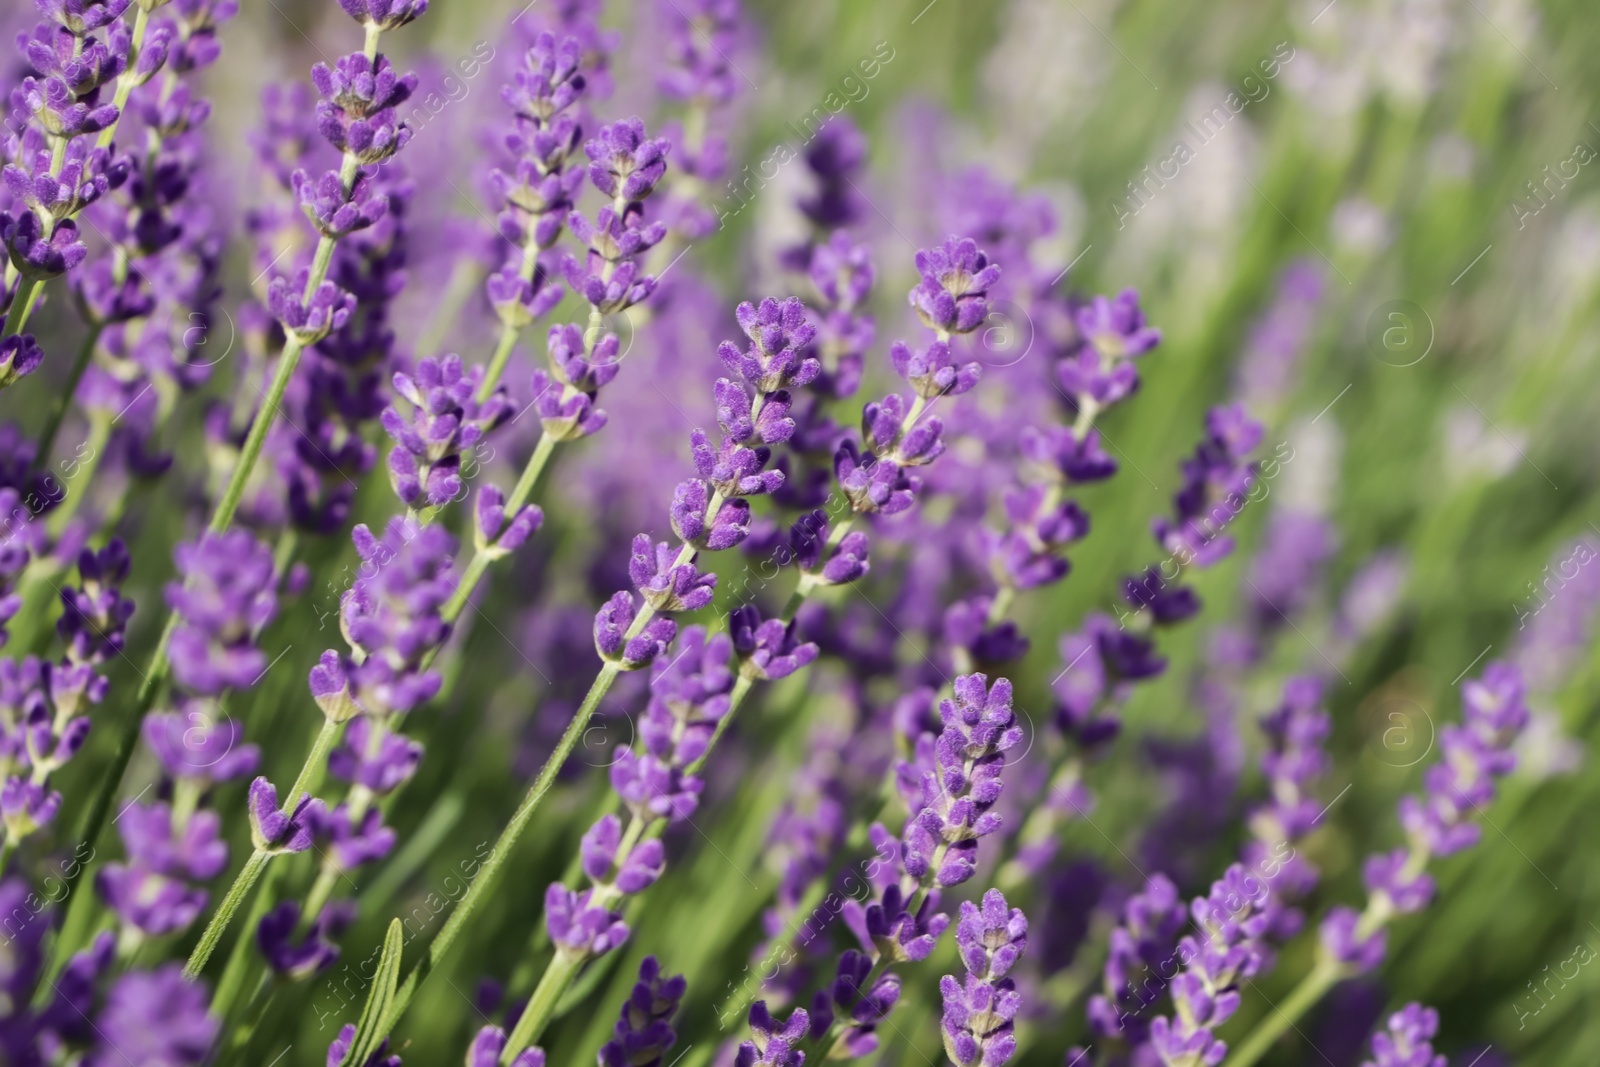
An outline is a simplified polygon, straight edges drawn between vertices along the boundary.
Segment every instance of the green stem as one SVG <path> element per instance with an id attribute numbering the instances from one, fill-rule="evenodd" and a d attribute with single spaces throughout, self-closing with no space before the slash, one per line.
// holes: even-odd
<path id="1" fill-rule="evenodd" d="M 90 432 L 85 442 L 92 451 L 79 465 L 74 477 L 64 487 L 66 493 L 59 507 L 49 515 L 48 528 L 51 535 L 57 537 L 65 530 L 79 509 L 101 461 L 112 430 L 112 420 L 102 412 L 92 412 L 90 416 Z"/>
<path id="2" fill-rule="evenodd" d="M 147 31 L 149 12 L 141 5 L 137 5 L 125 71 L 118 79 L 112 104 L 118 109 L 118 120 L 100 132 L 96 142 L 97 148 L 106 148 L 111 145 L 120 122 L 120 118 L 134 87 L 135 77 L 134 73 Z"/>
<path id="3" fill-rule="evenodd" d="M 198 977 L 216 948 L 230 921 L 260 877 L 273 854 L 257 848 L 251 855 L 224 897 L 189 958 L 183 972 L 184 978 L 192 980 Z"/>
<path id="4" fill-rule="evenodd" d="M 1286 999 L 1279 1002 L 1269 1014 L 1265 1016 L 1224 1062 L 1223 1067 L 1251 1067 L 1268 1051 L 1270 1047 L 1333 987 L 1343 976 L 1337 963 L 1323 957 Z"/>
<path id="5" fill-rule="evenodd" d="M 68 379 L 64 385 L 58 404 L 40 435 L 36 450 L 35 465 L 39 467 L 48 466 L 55 439 L 75 396 L 76 390 L 96 347 L 103 329 L 102 325 L 97 324 L 92 327 L 80 346 Z"/>
<path id="6" fill-rule="evenodd" d="M 38 292 L 42 286 L 42 279 L 29 275 L 22 277 L 7 313 L 0 339 L 18 334 L 25 326 Z"/>
<path id="7" fill-rule="evenodd" d="M 259 884 L 246 917 L 244 927 L 245 935 L 236 939 L 211 1002 L 210 1013 L 215 1018 L 228 1022 L 249 974 L 254 957 L 249 932 L 256 929 L 272 903 L 273 890 L 283 869 L 280 865 L 270 868 Z"/>
<path id="8" fill-rule="evenodd" d="M 204 931 L 185 968 L 186 977 L 195 978 L 204 967 L 246 896 L 259 878 L 267 862 L 273 854 L 256 849 L 236 878 Z M 340 734 L 342 724 L 326 717 L 300 772 L 285 798 L 285 805 L 292 811 L 301 796 L 315 788 L 328 753 Z"/>
<path id="9" fill-rule="evenodd" d="M 479 403 L 483 403 L 492 395 L 502 376 L 519 334 L 519 329 L 507 321 L 502 326 L 496 348 L 492 356 L 476 398 Z"/>
<path id="10" fill-rule="evenodd" d="M 621 670 L 614 662 L 607 661 L 597 675 L 587 695 L 499 837 L 476 877 L 444 925 L 430 943 L 424 957 L 415 965 L 397 990 L 381 1031 L 388 1034 L 405 1011 L 420 985 L 448 952 L 482 901 L 493 888 L 498 872 L 517 843 L 560 770 L 581 738 L 593 713 Z"/>
<path id="11" fill-rule="evenodd" d="M 508 1040 L 499 1062 L 508 1066 L 517 1053 L 538 1040 L 553 1014 L 558 1003 L 582 965 L 583 959 L 558 951 L 545 972 Z"/>
<path id="12" fill-rule="evenodd" d="M 4 842 L 0 844 L 0 876 L 4 876 L 8 868 L 11 859 L 20 844 L 20 839 L 8 834 Z"/>
<path id="13" fill-rule="evenodd" d="M 588 955 L 574 956 L 558 948 L 540 980 L 528 1005 L 504 1047 L 500 1061 L 501 1065 L 509 1065 L 521 1051 L 538 1040 L 560 1001 L 571 985 Z M 627 858 L 646 831 L 647 821 L 636 813 L 630 820 L 615 852 L 618 860 Z M 610 906 L 623 895 L 612 881 L 594 885 L 589 906 L 604 909 Z M 650 821 L 650 828 L 658 832 L 667 820 L 658 819 Z M 616 875 L 615 862 L 611 874 Z"/>

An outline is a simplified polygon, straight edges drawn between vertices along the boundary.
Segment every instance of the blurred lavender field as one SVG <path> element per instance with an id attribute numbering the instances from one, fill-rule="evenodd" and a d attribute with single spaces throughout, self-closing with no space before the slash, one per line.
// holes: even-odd
<path id="1" fill-rule="evenodd" d="M 1596 366 L 1600 353 L 1600 12 L 1573 0 L 1127 0 L 533 0 L 16 0 L 3 11 L 9 115 L 0 232 L 9 247 L 0 371 L 0 817 L 0 1062 L 33 1065 L 404 1064 L 790 1067 L 842 1058 L 884 1065 L 1589 1067 L 1600 1044 L 1600 774 L 1600 530 Z"/>

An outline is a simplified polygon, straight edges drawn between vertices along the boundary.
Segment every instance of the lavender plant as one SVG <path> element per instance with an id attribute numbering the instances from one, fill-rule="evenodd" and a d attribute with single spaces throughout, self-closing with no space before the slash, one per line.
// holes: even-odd
<path id="1" fill-rule="evenodd" d="M 1153 132 L 1107 71 L 1184 53 L 1162 82 L 1209 70 L 1217 10 L 1085 27 L 1032 0 L 981 9 L 888 0 L 870 18 L 730 0 L 551 0 L 516 11 L 363 0 L 271 10 L 224 0 L 44 0 L 12 11 L 0 197 L 0 647 L 0 1063 L 57 1067 L 273 1065 L 535 1067 L 593 1057 L 600 1067 L 777 1067 L 944 1057 L 956 1067 L 1241 1067 L 1318 1058 L 1373 1067 L 1441 1067 L 1474 1037 L 1551 1067 L 1582 1063 L 1588 1022 L 1554 941 L 1583 928 L 1597 582 L 1582 510 L 1581 340 L 1592 332 L 1592 211 L 1579 196 L 1518 200 L 1514 236 L 1480 191 L 1518 187 L 1538 90 L 1478 27 L 1352 8 L 1288 16 L 1290 39 L 1214 107 L 1121 189 Z M 1352 63 L 1377 41 L 1456 49 L 1405 63 Z M 1519 59 L 1565 64 L 1527 19 Z M 1586 16 L 1555 0 L 1540 15 L 1579 41 Z M 1459 686 L 1460 721 L 1434 728 L 1437 700 Z M 895 101 L 916 85 L 957 106 Z"/>

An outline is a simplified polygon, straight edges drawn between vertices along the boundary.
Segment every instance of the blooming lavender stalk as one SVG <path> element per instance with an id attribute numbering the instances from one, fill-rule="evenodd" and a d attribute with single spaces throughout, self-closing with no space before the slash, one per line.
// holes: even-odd
<path id="1" fill-rule="evenodd" d="M 220 836 L 220 819 L 215 811 L 198 809 L 205 795 L 215 785 L 253 774 L 260 761 L 256 745 L 240 744 L 243 729 L 229 719 L 212 722 L 201 708 L 192 703 L 184 712 L 157 713 L 146 718 L 143 731 L 146 744 L 156 756 L 165 780 L 171 783 L 172 801 L 130 806 L 117 821 L 128 861 L 104 865 L 96 875 L 96 890 L 123 923 L 118 954 L 125 956 L 146 938 L 185 930 L 203 911 L 208 894 L 194 883 L 208 882 L 226 867 L 229 849 Z"/>
<path id="2" fill-rule="evenodd" d="M 479 498 L 476 550 L 443 616 L 451 623 L 459 616 L 489 565 L 527 537 L 514 522 L 500 523 L 505 516 L 519 517 L 557 444 L 586 437 L 604 427 L 606 415 L 595 403 L 599 389 L 615 378 L 621 340 L 604 326 L 604 320 L 648 299 L 655 289 L 656 279 L 642 272 L 637 259 L 665 237 L 665 224 L 644 222 L 644 203 L 666 172 L 667 142 L 648 138 L 642 120 L 630 119 L 602 128 L 596 138 L 585 143 L 589 180 L 612 201 L 600 208 L 593 223 L 575 210 L 567 214 L 566 225 L 589 248 L 583 261 L 566 255 L 562 268 L 569 285 L 591 305 L 586 329 L 570 324 L 551 327 L 548 348 L 550 371 L 536 370 L 532 378 L 533 406 L 540 415 L 542 434 L 511 493 L 503 497 L 496 488 L 488 499 Z M 499 371 L 492 365 L 478 392 L 484 397 L 495 384 Z"/>
<path id="3" fill-rule="evenodd" d="M 686 240 L 700 240 L 714 231 L 720 219 L 701 199 L 707 189 L 721 182 L 728 172 L 728 140 L 712 130 L 712 116 L 738 96 L 741 77 L 730 57 L 737 52 L 744 29 L 740 0 L 694 0 L 681 4 L 673 0 L 659 0 L 655 11 L 666 32 L 664 64 L 656 82 L 663 95 L 683 103 L 686 110 L 682 122 L 666 125 L 663 136 L 673 145 L 677 166 L 665 211 L 673 236 Z M 673 241 L 664 246 L 669 255 Z"/>
<path id="4" fill-rule="evenodd" d="M 1389 1016 L 1383 1029 L 1375 1031 L 1371 1038 L 1372 1058 L 1363 1062 L 1361 1067 L 1447 1067 L 1448 1059 L 1442 1054 L 1435 1054 L 1431 1042 L 1438 1029 L 1439 1017 L 1435 1010 L 1414 1002 Z"/>
<path id="5" fill-rule="evenodd" d="M 209 535 L 221 535 L 231 523 L 303 350 L 348 320 L 354 298 L 326 278 L 339 239 L 375 223 L 384 213 L 387 201 L 374 187 L 373 169 L 402 148 L 410 133 L 391 107 L 397 79 L 377 47 L 382 33 L 408 24 L 427 10 L 427 0 L 340 0 L 342 8 L 364 27 L 365 50 L 344 57 L 316 78 L 324 95 L 317 108 L 319 132 L 341 155 L 340 167 L 316 180 L 301 170 L 292 178 L 302 209 L 320 235 L 310 264 L 300 270 L 292 285 L 283 277 L 274 278 L 268 297 L 268 306 L 288 337 L 271 382 L 207 527 Z M 84 839 L 93 842 L 101 830 L 114 793 L 132 755 L 142 719 L 156 699 L 165 679 L 179 618 L 170 613 L 140 688 L 136 714 L 130 714 L 112 766 L 91 802 L 84 824 Z M 202 938 L 208 956 L 216 938 Z"/>
<path id="6" fill-rule="evenodd" d="M 582 166 L 569 165 L 581 142 L 583 132 L 574 108 L 588 87 L 582 68 L 582 44 L 577 37 L 558 38 L 544 31 L 526 52 L 512 84 L 502 88 L 502 98 L 513 110 L 514 128 L 505 141 L 516 161 L 510 171 L 495 168 L 489 178 L 503 205 L 499 215 L 500 232 L 514 247 L 504 266 L 487 280 L 488 296 L 501 321 L 500 337 L 481 385 L 480 399 L 486 399 L 498 383 L 521 330 L 556 306 L 564 294 L 539 264 L 539 255 L 558 241 L 585 176 Z"/>
<path id="7" fill-rule="evenodd" d="M 20 42 L 27 62 L 37 75 L 24 78 L 15 98 L 28 123 L 14 143 L 15 155 L 4 171 L 10 210 L 0 211 L 0 235 L 10 252 L 4 280 L 9 303 L 0 343 L 21 335 L 45 282 L 80 264 L 88 254 L 73 217 L 127 178 L 128 162 L 116 156 L 108 144 L 121 116 L 120 103 L 104 102 L 101 90 L 128 70 L 132 40 L 121 19 L 131 0 L 105 0 L 101 2 L 39 5 L 46 20 Z M 36 363 L 20 340 L 10 353 L 6 377 L 13 381 Z M 106 145 L 94 146 L 90 136 L 105 131 Z"/>
<path id="8" fill-rule="evenodd" d="M 88 710 L 104 698 L 109 683 L 99 670 L 110 657 L 120 654 L 135 605 L 119 591 L 131 565 L 127 548 L 118 538 L 101 551 L 83 549 L 78 560 L 80 584 L 61 590 L 63 613 L 56 628 L 67 647 L 59 662 L 42 664 L 30 655 L 17 664 L 15 682 L 22 691 L 5 699 L 6 713 L 0 716 L 0 811 L 7 835 L 0 849 L 0 874 L 23 839 L 53 820 L 62 800 L 59 792 L 50 788 L 52 776 L 82 748 L 91 726 Z"/>
<path id="9" fill-rule="evenodd" d="M 90 379 L 81 401 L 90 419 L 91 460 L 76 475 L 54 523 L 62 527 L 84 496 L 80 488 L 92 477 L 118 413 L 125 413 L 159 377 L 167 392 L 195 389 L 208 378 L 210 363 L 201 357 L 219 292 L 221 234 L 206 200 L 203 127 L 211 105 L 192 91 L 193 76 L 219 58 L 218 28 L 237 12 L 237 3 L 194 0 L 174 5 L 175 19 L 157 18 L 138 52 L 138 62 L 125 70 L 117 85 L 118 103 L 140 121 L 146 146 L 142 157 L 131 161 L 129 178 L 115 194 L 90 205 L 88 219 L 111 243 L 113 255 L 88 261 L 72 273 L 73 292 L 89 328 L 57 411 L 39 438 L 40 460 L 49 460 L 50 447 L 81 376 Z M 144 5 L 137 6 L 135 39 L 147 19 Z M 110 371 L 88 366 L 96 354 Z M 159 71 L 164 75 L 157 84 L 148 85 Z M 130 436 L 143 428 L 125 427 Z"/>
<path id="10" fill-rule="evenodd" d="M 815 657 L 815 646 L 796 646 L 784 620 L 762 622 L 752 608 L 730 619 L 731 636 L 708 641 L 699 628 L 685 635 L 695 672 L 656 671 L 644 755 L 626 752 L 612 768 L 612 784 L 632 812 L 625 832 L 615 814 L 604 817 L 585 837 L 585 869 L 595 886 L 579 895 L 557 883 L 546 893 L 546 922 L 559 949 L 507 1044 L 507 1058 L 536 1040 L 557 999 L 586 960 L 618 946 L 628 930 L 610 907 L 622 895 L 639 892 L 655 881 L 665 864 L 661 842 L 641 839 L 659 820 L 690 815 L 702 783 L 692 773 L 705 756 L 719 726 L 756 680 L 784 677 Z M 694 562 L 698 549 L 723 550 L 738 546 L 749 532 L 749 496 L 771 492 L 783 483 L 782 473 L 766 469 L 773 448 L 794 433 L 789 389 L 810 382 L 820 369 L 816 359 L 802 355 L 814 334 L 799 300 L 739 305 L 738 319 L 750 342 L 745 351 L 726 341 L 718 352 L 725 366 L 743 380 L 718 379 L 714 391 L 723 441 L 715 450 L 703 430 L 693 431 L 690 442 L 698 476 L 678 485 L 669 516 L 682 544 L 675 550 L 642 534 L 635 539 L 629 573 L 643 606 L 627 590 L 616 593 L 595 619 L 596 646 L 604 662 L 601 675 L 646 667 L 663 654 L 676 635 L 676 623 L 663 615 L 702 608 L 711 602 L 716 576 L 699 572 Z M 726 661 L 733 650 L 741 659 L 737 685 Z"/>
<path id="11" fill-rule="evenodd" d="M 1206 436 L 1182 467 L 1183 482 L 1173 499 L 1173 515 L 1154 519 L 1151 532 L 1169 556 L 1160 564 L 1123 579 L 1118 618 L 1093 612 L 1078 631 L 1064 636 L 1059 647 L 1065 667 L 1052 684 L 1059 700 L 1055 725 L 1074 745 L 1075 755 L 1058 766 L 1048 787 L 1050 801 L 1035 808 L 1020 832 L 1017 857 L 1001 875 L 1002 886 L 1013 886 L 1052 855 L 1058 820 L 1083 811 L 1093 801 L 1081 783 L 1084 761 L 1120 732 L 1113 706 L 1128 695 L 1129 685 L 1160 676 L 1167 665 L 1156 649 L 1155 633 L 1196 615 L 1202 604 L 1192 589 L 1177 582 L 1187 567 L 1211 567 L 1231 553 L 1235 542 L 1224 532 L 1242 511 L 1256 482 L 1257 465 L 1246 458 L 1262 438 L 1262 426 L 1251 419 L 1240 404 L 1213 408 L 1207 415 Z M 1045 450 L 1065 466 L 1079 456 L 1077 435 L 1063 434 Z M 1134 380 L 1113 370 L 1100 394 L 1111 397 Z M 1109 303 L 1101 315 L 1110 322 L 1130 322 Z M 1092 390 L 1084 403 L 1094 405 Z"/>
<path id="12" fill-rule="evenodd" d="M 641 961 L 637 980 L 622 1008 L 611 1039 L 600 1050 L 597 1057 L 598 1067 L 660 1067 L 665 1055 L 676 1044 L 677 1036 L 671 1025 L 688 986 L 682 974 L 668 978 L 662 975 L 660 965 L 653 955 Z M 512 1067 L 523 1067 L 519 1061 L 513 1061 Z"/>
<path id="13" fill-rule="evenodd" d="M 907 769 L 901 780 L 917 779 L 917 790 L 906 795 L 910 812 L 898 843 L 878 824 L 870 832 L 880 853 L 895 857 L 892 863 L 868 865 L 876 893 L 866 907 L 853 900 L 844 905 L 845 920 L 862 945 L 841 958 L 835 987 L 813 999 L 811 1013 L 795 1012 L 806 1020 L 806 1038 L 799 1057 L 851 1058 L 875 1048 L 874 1030 L 898 1001 L 899 979 L 889 970 L 898 963 L 926 959 L 950 920 L 936 910 L 941 890 L 964 883 L 975 874 L 979 840 L 1000 830 L 1003 818 L 993 809 L 1001 794 L 1005 753 L 1022 741 L 1022 730 L 1013 712 L 1011 683 L 1002 677 L 991 688 L 984 674 L 957 677 L 952 698 L 939 704 L 943 728 L 920 765 Z M 969 990 L 961 990 L 946 1015 L 952 1027 L 974 1041 L 994 1039 L 993 1052 L 1001 1052 L 1003 1021 L 983 1014 L 995 1005 L 982 1000 L 981 978 Z M 987 941 L 996 908 L 1005 911 L 999 894 L 987 913 L 966 916 L 969 929 L 961 944 L 971 970 L 977 943 Z M 995 961 L 1008 968 L 1021 947 L 1005 953 L 997 942 Z M 764 1000 L 751 1007 L 752 1030 L 768 1014 Z M 951 1034 L 954 1047 L 968 1048 L 960 1034 Z M 1011 914 L 997 929 L 1013 930 Z"/>
<path id="14" fill-rule="evenodd" d="M 1403 797 L 1397 813 L 1408 838 L 1407 846 L 1369 857 L 1362 870 L 1369 898 L 1361 913 L 1343 905 L 1331 908 L 1320 924 L 1318 962 L 1278 1008 L 1241 1042 L 1227 1062 L 1228 1067 L 1248 1067 L 1258 1060 L 1278 1037 L 1340 980 L 1369 972 L 1381 963 L 1386 951 L 1386 928 L 1395 918 L 1422 909 L 1431 901 L 1435 884 L 1425 870 L 1431 857 L 1449 855 L 1475 845 L 1482 831 L 1469 818 L 1494 799 L 1494 780 L 1514 770 L 1516 758 L 1509 749 L 1529 719 L 1521 676 L 1511 664 L 1496 662 L 1487 665 L 1482 676 L 1462 685 L 1462 724 L 1445 726 L 1438 734 L 1443 759 L 1424 774 L 1424 795 Z"/>
<path id="15" fill-rule="evenodd" d="M 742 497 L 775 490 L 783 481 L 781 472 L 766 470 L 771 443 L 793 434 L 788 387 L 815 380 L 821 365 L 804 351 L 816 334 L 798 300 L 740 305 L 737 317 L 751 344 L 744 350 L 724 342 L 718 356 L 740 380 L 720 379 L 715 391 L 723 442 L 715 450 L 702 430 L 690 435 L 698 477 L 679 484 L 671 510 L 674 530 L 684 542 L 675 555 L 666 544 L 637 543 L 629 574 L 644 600 L 641 607 L 626 590 L 614 595 L 596 618 L 595 635 L 603 665 L 588 693 L 502 833 L 491 858 L 418 964 L 400 986 L 383 1025 L 386 1033 L 405 1010 L 425 974 L 450 947 L 552 783 L 617 674 L 649 665 L 665 650 L 677 628 L 659 613 L 685 609 L 691 598 L 709 603 L 710 576 L 700 574 L 692 562 L 698 548 L 734 547 L 748 535 L 748 505 Z M 864 543 L 844 544 L 858 515 L 899 513 L 911 507 L 920 481 L 904 469 L 933 461 L 944 450 L 939 419 L 917 425 L 930 400 L 920 395 L 911 404 L 895 394 L 868 409 L 863 428 L 869 451 L 846 439 L 835 454 L 835 476 L 850 513 L 824 536 L 816 522 L 806 523 L 798 536 L 812 546 L 792 556 L 805 565 L 782 616 L 764 621 L 752 606 L 732 614 L 728 631 L 740 660 L 739 677 L 703 751 L 682 768 L 685 776 L 697 773 L 755 681 L 782 677 L 813 659 L 816 650 L 794 638 L 792 622 L 796 609 L 816 589 L 864 572 Z M 942 249 L 918 257 L 927 268 L 913 298 L 946 325 L 932 326 L 944 341 L 960 317 L 979 323 L 988 311 L 983 291 L 971 283 L 990 265 L 971 243 L 952 238 Z M 512 1056 L 532 1042 L 578 967 L 558 954 L 539 983 L 545 998 L 539 1011 L 527 1010 L 506 1048 Z M 570 913 L 586 925 L 611 912 L 586 908 Z M 644 828 L 632 840 L 618 842 L 617 854 L 629 857 Z"/>
<path id="16" fill-rule="evenodd" d="M 1021 1007 L 1021 997 L 1007 973 L 1026 950 L 1028 923 L 1020 909 L 1010 908 L 1000 891 L 991 889 L 983 895 L 981 907 L 963 901 L 955 937 L 967 973 L 964 983 L 949 975 L 942 977 L 940 985 L 944 1008 L 942 1031 L 947 1055 L 956 1067 L 999 1067 L 1014 1055 L 1013 1021 Z"/>

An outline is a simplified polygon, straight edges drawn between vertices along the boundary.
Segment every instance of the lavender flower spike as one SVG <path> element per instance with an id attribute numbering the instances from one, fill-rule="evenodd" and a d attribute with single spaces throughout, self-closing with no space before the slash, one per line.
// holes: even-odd
<path id="1" fill-rule="evenodd" d="M 942 978 L 940 987 L 944 1003 L 942 1034 L 947 1054 L 957 1067 L 999 1067 L 1014 1054 L 1013 1022 L 1022 1004 L 1013 980 L 1005 976 L 1026 948 L 1027 921 L 1020 909 L 1010 908 L 1000 891 L 991 888 L 984 894 L 981 907 L 963 902 L 955 937 L 967 973 L 964 984 L 948 974 Z"/>
<path id="2" fill-rule="evenodd" d="M 611 1039 L 600 1049 L 597 1059 L 599 1067 L 660 1067 L 665 1054 L 676 1044 L 677 1036 L 671 1025 L 687 987 L 684 976 L 664 977 L 656 957 L 650 955 L 641 962 L 637 981 L 622 1008 Z"/>
<path id="3" fill-rule="evenodd" d="M 1362 1067 L 1447 1067 L 1448 1061 L 1444 1055 L 1434 1053 L 1431 1041 L 1437 1032 L 1439 1017 L 1435 1010 L 1414 1002 L 1389 1016 L 1384 1029 L 1374 1032 L 1371 1039 L 1372 1058 L 1363 1062 Z"/>

